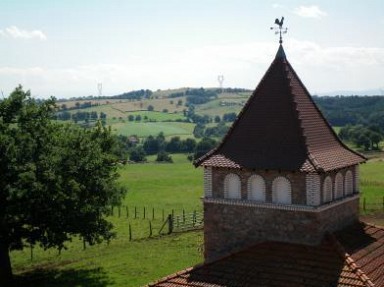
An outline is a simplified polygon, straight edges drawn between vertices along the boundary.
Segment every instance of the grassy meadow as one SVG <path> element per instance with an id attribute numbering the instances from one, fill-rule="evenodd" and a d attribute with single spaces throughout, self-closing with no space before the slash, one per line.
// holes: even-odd
<path id="1" fill-rule="evenodd" d="M 101 286 L 142 286 L 164 276 L 202 262 L 203 258 L 202 251 L 203 236 L 201 230 L 184 233 L 159 236 L 158 232 L 163 222 L 162 211 L 166 216 L 174 210 L 175 214 L 181 214 L 183 209 L 188 213 L 194 210 L 202 211 L 201 198 L 203 190 L 203 175 L 201 169 L 195 169 L 187 159 L 185 155 L 172 155 L 174 164 L 163 164 L 155 163 L 153 157 L 149 158 L 150 162 L 143 164 L 130 164 L 119 167 L 121 183 L 129 189 L 122 206 L 119 218 L 117 207 L 109 218 L 113 223 L 117 234 L 116 238 L 109 243 L 104 243 L 94 246 L 87 246 L 83 250 L 83 243 L 78 237 L 67 245 L 68 249 L 62 251 L 59 256 L 57 249 L 44 251 L 37 247 L 33 249 L 33 260 L 31 260 L 31 251 L 28 247 L 22 251 L 15 251 L 11 253 L 12 261 L 17 282 L 17 286 Z M 366 197 L 368 202 L 381 202 L 384 195 L 384 160 L 377 158 L 361 166 L 361 187 L 362 197 Z M 153 237 L 149 237 L 149 221 L 153 228 Z M 129 241 L 129 225 L 131 225 L 132 236 L 133 240 Z M 133 219 L 135 206 L 137 210 L 137 219 Z M 146 219 L 143 218 L 144 206 L 146 210 Z M 155 211 L 154 220 L 152 212 Z"/>
<path id="2" fill-rule="evenodd" d="M 114 223 L 117 237 L 108 244 L 104 243 L 94 246 L 87 246 L 83 251 L 83 243 L 79 238 L 75 238 L 59 256 L 57 249 L 44 251 L 39 248 L 33 248 L 33 260 L 31 260 L 31 251 L 28 247 L 22 251 L 15 251 L 11 253 L 14 271 L 17 275 L 17 286 L 141 286 L 163 276 L 196 264 L 202 261 L 202 232 L 198 231 L 162 236 L 158 236 L 158 231 L 163 222 L 161 210 L 165 209 L 165 214 L 169 214 L 173 209 L 176 215 L 181 213 L 183 209 L 188 212 L 195 210 L 201 211 L 202 207 L 200 198 L 202 194 L 202 170 L 194 168 L 184 155 L 173 155 L 174 164 L 162 164 L 154 163 L 125 165 L 120 168 L 121 182 L 129 189 L 123 205 L 129 207 L 129 218 L 126 217 L 126 208 L 122 209 L 120 218 L 115 208 L 114 215 L 108 218 Z M 153 237 L 149 238 L 148 227 L 150 219 L 153 225 Z M 131 224 L 133 233 L 133 241 L 129 241 L 128 225 Z M 138 210 L 138 219 L 133 219 L 133 212 L 135 205 Z M 144 205 L 148 211 L 148 217 L 143 220 L 143 209 Z M 155 219 L 152 221 L 152 208 L 155 208 Z M 134 239 L 139 237 L 143 239 Z"/>
<path id="3" fill-rule="evenodd" d="M 136 135 L 141 138 L 143 137 L 147 137 L 151 135 L 155 136 L 162 132 L 163 132 L 165 137 L 178 136 L 183 137 L 193 137 L 193 130 L 196 125 L 192 123 L 178 122 L 130 122 L 126 121 L 124 122 L 115 122 L 110 125 L 114 133 L 128 136 L 131 135 Z"/>

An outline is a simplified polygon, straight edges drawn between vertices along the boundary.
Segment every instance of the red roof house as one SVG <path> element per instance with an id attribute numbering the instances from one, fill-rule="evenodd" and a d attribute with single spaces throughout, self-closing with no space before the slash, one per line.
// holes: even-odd
<path id="1" fill-rule="evenodd" d="M 316 106 L 307 90 L 290 64 L 280 43 L 276 56 L 269 68 L 229 131 L 219 146 L 195 161 L 195 165 L 204 168 L 204 242 L 205 262 L 201 265 L 169 276 L 149 286 L 325 286 L 384 286 L 384 229 L 359 222 L 359 172 L 358 165 L 367 159 L 350 149 L 341 142 Z"/>

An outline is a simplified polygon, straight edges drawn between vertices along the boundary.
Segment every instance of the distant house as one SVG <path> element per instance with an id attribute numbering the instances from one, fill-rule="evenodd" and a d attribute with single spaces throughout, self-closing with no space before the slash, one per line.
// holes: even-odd
<path id="1" fill-rule="evenodd" d="M 128 139 L 131 144 L 135 145 L 139 143 L 139 138 L 135 135 L 130 135 Z"/>
<path id="2" fill-rule="evenodd" d="M 307 90 L 288 61 L 281 43 L 275 58 L 257 87 L 220 145 L 196 161 L 194 165 L 204 167 L 204 242 L 205 262 L 201 265 L 176 273 L 147 286 L 307 286 L 384 286 L 384 229 L 359 222 L 359 164 L 366 160 L 363 156 L 350 149 L 341 142 L 316 106 Z"/>

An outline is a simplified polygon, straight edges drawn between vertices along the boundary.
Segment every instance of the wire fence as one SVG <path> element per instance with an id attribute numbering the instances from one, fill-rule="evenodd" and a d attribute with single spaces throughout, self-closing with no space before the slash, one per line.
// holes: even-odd
<path id="1" fill-rule="evenodd" d="M 382 197 L 372 198 L 368 198 L 364 197 L 360 198 L 360 212 L 364 214 L 371 213 L 377 213 L 384 212 L 384 196 Z"/>

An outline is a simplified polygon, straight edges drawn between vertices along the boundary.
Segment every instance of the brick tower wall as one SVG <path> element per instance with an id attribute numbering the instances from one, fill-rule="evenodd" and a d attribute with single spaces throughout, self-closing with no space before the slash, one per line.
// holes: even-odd
<path id="1" fill-rule="evenodd" d="M 358 219 L 359 199 L 357 195 L 332 205 L 318 211 L 289 210 L 248 205 L 233 201 L 233 203 L 222 200 L 205 200 L 204 205 L 204 213 L 205 221 L 204 226 L 205 260 L 208 262 L 221 257 L 243 249 L 263 241 L 277 241 L 302 244 L 315 245 L 319 243 L 327 231 L 332 232 L 352 223 Z"/>
<path id="2" fill-rule="evenodd" d="M 315 207 L 309 206 L 306 191 L 308 187 L 308 174 L 297 172 L 261 171 L 240 170 L 234 169 L 210 168 L 205 170 L 204 183 L 205 181 L 204 220 L 205 256 L 207 262 L 263 241 L 269 240 L 312 245 L 320 242 L 326 232 L 330 232 L 340 229 L 358 219 L 359 203 L 358 187 L 355 183 L 355 193 L 344 198 L 330 203 L 322 203 L 323 180 L 329 175 L 334 182 L 336 172 L 314 176 L 318 185 L 315 189 L 319 192 L 318 201 Z M 272 183 L 274 179 L 281 176 L 287 178 L 291 185 L 292 205 L 281 205 L 272 203 Z M 247 197 L 248 179 L 255 174 L 262 176 L 265 181 L 266 191 L 264 203 L 250 201 Z M 224 179 L 229 174 L 235 174 L 239 176 L 241 188 L 241 199 L 230 199 L 224 198 Z M 356 167 L 339 171 L 344 175 L 347 170 L 352 170 L 355 182 L 358 175 Z"/>

